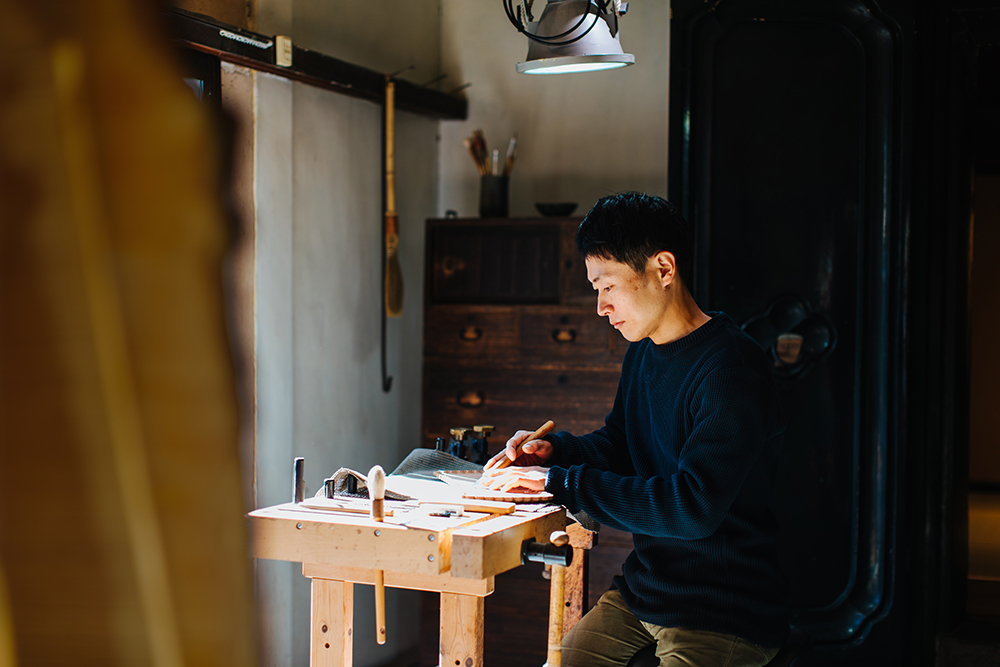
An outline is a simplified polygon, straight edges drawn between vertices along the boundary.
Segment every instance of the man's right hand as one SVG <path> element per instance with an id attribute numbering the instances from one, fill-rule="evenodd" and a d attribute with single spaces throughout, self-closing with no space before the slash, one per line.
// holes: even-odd
<path id="1" fill-rule="evenodd" d="M 485 468 L 490 469 L 499 464 L 503 458 L 509 459 L 513 465 L 521 467 L 544 466 L 545 462 L 552 456 L 553 448 L 551 443 L 543 439 L 536 439 L 523 443 L 520 455 L 516 454 L 518 445 L 534 432 L 520 429 L 507 441 L 505 449 L 498 453 L 487 462 Z"/>

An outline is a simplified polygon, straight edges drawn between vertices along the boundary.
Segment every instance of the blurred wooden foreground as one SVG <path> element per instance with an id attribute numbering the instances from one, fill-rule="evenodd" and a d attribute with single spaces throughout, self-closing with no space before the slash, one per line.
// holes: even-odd
<path id="1" fill-rule="evenodd" d="M 224 316 L 223 264 L 230 232 L 221 207 L 218 163 L 205 114 L 183 84 L 155 24 L 154 5 L 132 0 L 30 3 L 0 0 L 0 221 L 0 665 L 156 665 L 252 665 L 256 660 L 251 584 L 240 483 L 237 390 Z"/>

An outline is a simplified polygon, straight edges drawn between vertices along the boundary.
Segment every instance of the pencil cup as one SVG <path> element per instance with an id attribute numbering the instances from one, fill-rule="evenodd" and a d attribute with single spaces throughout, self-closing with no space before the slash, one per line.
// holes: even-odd
<path id="1" fill-rule="evenodd" d="M 481 180 L 481 186 L 479 208 L 479 214 L 481 218 L 502 218 L 508 216 L 508 184 L 509 180 L 507 176 L 493 175 L 482 175 Z"/>

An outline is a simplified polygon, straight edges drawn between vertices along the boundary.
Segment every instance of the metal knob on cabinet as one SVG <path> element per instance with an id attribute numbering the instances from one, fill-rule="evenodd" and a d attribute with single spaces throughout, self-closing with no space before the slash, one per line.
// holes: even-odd
<path id="1" fill-rule="evenodd" d="M 470 325 L 463 328 L 459 335 L 462 340 L 470 342 L 474 342 L 479 340 L 482 338 L 483 332 L 481 329 L 472 325 Z"/>
<path id="2" fill-rule="evenodd" d="M 558 344 L 567 344 L 575 342 L 577 335 L 576 329 L 555 329 L 552 333 L 552 339 Z"/>
<path id="3" fill-rule="evenodd" d="M 459 393 L 457 401 L 460 406 L 467 408 L 476 408 L 481 406 L 485 401 L 485 397 L 483 393 L 478 391 L 465 391 Z"/>

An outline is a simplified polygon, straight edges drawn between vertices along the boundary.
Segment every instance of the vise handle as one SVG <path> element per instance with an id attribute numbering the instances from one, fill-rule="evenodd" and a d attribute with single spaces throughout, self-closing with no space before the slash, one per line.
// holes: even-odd
<path id="1" fill-rule="evenodd" d="M 542 544 L 531 538 L 523 541 L 521 548 L 521 561 L 523 565 L 529 562 L 541 562 L 549 565 L 568 566 L 572 563 L 573 550 L 567 540 L 561 540 L 555 532 L 550 539 L 552 543 L 548 544 Z"/>

